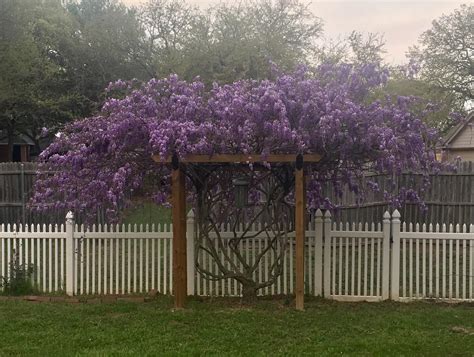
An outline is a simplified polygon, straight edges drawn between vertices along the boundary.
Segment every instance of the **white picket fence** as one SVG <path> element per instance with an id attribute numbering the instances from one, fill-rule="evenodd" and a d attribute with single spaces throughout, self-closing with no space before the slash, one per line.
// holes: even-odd
<path id="1" fill-rule="evenodd" d="M 391 215 L 386 211 L 381 224 L 373 225 L 354 223 L 335 226 L 329 214 L 324 215 L 318 211 L 313 221 L 309 223 L 306 232 L 305 259 L 305 290 L 307 294 L 345 301 L 363 301 L 428 299 L 433 298 L 452 301 L 474 301 L 474 226 L 416 225 L 401 223 L 398 210 Z M 9 276 L 10 263 L 14 260 L 23 265 L 33 267 L 33 282 L 42 292 L 65 292 L 70 295 L 145 293 L 152 290 L 165 294 L 172 294 L 172 225 L 145 226 L 105 225 L 86 228 L 74 224 L 72 215 L 68 215 L 64 226 L 30 226 L 0 225 L 0 276 Z M 195 251 L 195 222 L 191 211 L 187 222 L 188 295 L 239 296 L 241 292 L 240 284 L 233 279 L 209 281 L 195 271 L 195 254 L 206 269 L 218 273 L 217 266 L 202 250 Z M 295 293 L 295 252 L 294 233 L 289 233 L 284 259 L 283 273 L 274 284 L 259 291 L 260 295 L 285 295 Z M 239 250 L 247 263 L 254 263 L 256 256 L 263 251 L 267 243 L 266 238 L 258 235 L 240 243 Z M 263 256 L 253 278 L 260 282 L 268 279 L 276 252 L 271 249 Z M 223 239 L 234 237 L 227 227 L 222 227 L 220 234 Z M 260 231 L 256 224 L 249 234 Z M 242 264 L 234 260 L 236 266 L 242 268 Z"/>

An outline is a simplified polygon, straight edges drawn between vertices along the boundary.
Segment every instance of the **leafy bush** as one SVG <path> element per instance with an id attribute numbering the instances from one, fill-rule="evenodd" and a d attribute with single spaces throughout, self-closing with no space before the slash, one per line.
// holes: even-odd
<path id="1" fill-rule="evenodd" d="M 34 272 L 34 266 L 24 264 L 20 264 L 18 254 L 13 254 L 13 258 L 9 265 L 9 272 L 7 276 L 0 277 L 0 288 L 2 289 L 1 293 L 4 295 L 26 295 L 38 292 L 33 283 L 32 277 Z"/>

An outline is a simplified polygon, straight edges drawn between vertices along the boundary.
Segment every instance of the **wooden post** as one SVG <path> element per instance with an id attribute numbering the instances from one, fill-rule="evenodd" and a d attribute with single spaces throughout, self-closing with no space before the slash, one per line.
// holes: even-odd
<path id="1" fill-rule="evenodd" d="M 329 210 L 326 210 L 324 218 L 324 252 L 323 261 L 324 267 L 323 272 L 323 297 L 330 298 L 331 292 L 331 255 L 332 233 L 332 227 L 331 214 Z"/>
<path id="2" fill-rule="evenodd" d="M 400 218 L 401 216 L 398 210 L 395 210 L 392 215 L 392 236 L 393 238 L 391 262 L 391 287 L 390 289 L 391 293 L 390 295 L 392 300 L 398 301 L 400 292 L 400 229 L 401 223 Z"/>
<path id="3" fill-rule="evenodd" d="M 188 212 L 187 221 L 187 295 L 195 295 L 195 217 L 194 212 L 192 209 Z"/>
<path id="4" fill-rule="evenodd" d="M 73 296 L 75 287 L 75 268 L 76 270 L 75 261 L 74 236 L 74 217 L 73 212 L 69 211 L 66 216 L 66 237 L 65 241 L 66 261 L 66 271 L 65 288 L 67 296 Z"/>
<path id="5" fill-rule="evenodd" d="M 314 232 L 315 236 L 315 252 L 314 281 L 314 296 L 322 296 L 323 286 L 323 224 L 323 214 L 319 208 L 315 215 L 315 228 Z"/>
<path id="6" fill-rule="evenodd" d="M 390 281 L 390 262 L 391 230 L 390 232 L 391 227 L 390 214 L 386 211 L 383 217 L 383 240 L 382 247 L 383 251 L 382 258 L 382 299 L 386 301 L 389 297 Z"/>
<path id="7" fill-rule="evenodd" d="M 174 154 L 172 162 L 172 211 L 173 233 L 173 278 L 174 304 L 175 308 L 183 308 L 187 292 L 187 277 L 186 238 L 186 212 L 185 189 L 185 177 L 183 169 L 180 164 L 178 157 Z"/>
<path id="8" fill-rule="evenodd" d="M 295 182 L 295 201 L 296 205 L 295 210 L 295 220 L 296 242 L 296 310 L 304 310 L 304 257 L 305 231 L 306 227 L 305 222 L 306 209 L 305 208 L 305 189 L 304 180 L 303 159 L 302 155 L 298 155 L 296 159 Z"/>

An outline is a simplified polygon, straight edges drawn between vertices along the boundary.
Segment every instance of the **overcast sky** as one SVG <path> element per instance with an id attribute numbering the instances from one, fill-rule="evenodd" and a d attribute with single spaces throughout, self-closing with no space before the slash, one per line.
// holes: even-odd
<path id="1" fill-rule="evenodd" d="M 327 0 L 323 1 L 313 0 L 310 6 L 311 10 L 324 21 L 324 31 L 326 37 L 333 38 L 346 35 L 354 30 L 365 32 L 378 32 L 384 34 L 387 49 L 386 60 L 390 63 L 401 63 L 405 61 L 405 53 L 411 45 L 415 44 L 420 34 L 431 27 L 431 21 L 443 14 L 449 14 L 463 3 L 472 3 L 472 1 L 459 1 L 455 0 L 433 1 L 427 0 L 409 1 L 405 0 L 393 1 L 376 0 L 366 1 L 344 0 Z M 187 0 L 187 2 L 205 8 L 209 5 L 227 1 L 221 0 Z M 141 0 L 123 0 L 128 4 L 139 4 Z"/>

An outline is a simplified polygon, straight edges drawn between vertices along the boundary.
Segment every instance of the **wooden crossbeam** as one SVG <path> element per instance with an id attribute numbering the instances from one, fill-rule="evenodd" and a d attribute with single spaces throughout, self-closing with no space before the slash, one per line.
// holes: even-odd
<path id="1" fill-rule="evenodd" d="M 178 159 L 182 163 L 255 163 L 259 162 L 278 163 L 290 163 L 296 161 L 297 154 L 271 154 L 267 155 L 251 154 L 217 154 L 209 156 L 210 155 L 196 155 L 188 155 Z M 304 154 L 303 159 L 304 163 L 310 163 L 319 162 L 322 157 L 318 154 Z M 164 158 L 157 155 L 152 155 L 153 160 L 159 163 L 171 163 L 172 159 L 171 156 Z"/>

